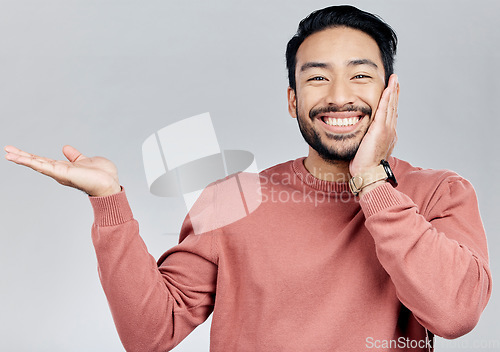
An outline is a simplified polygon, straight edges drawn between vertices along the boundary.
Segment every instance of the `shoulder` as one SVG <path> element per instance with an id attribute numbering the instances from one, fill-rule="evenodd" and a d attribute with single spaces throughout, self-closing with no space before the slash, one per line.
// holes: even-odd
<path id="1" fill-rule="evenodd" d="M 417 186 L 420 188 L 431 188 L 451 182 L 469 182 L 457 173 L 451 170 L 443 169 L 431 169 L 414 166 L 406 161 L 392 157 L 391 159 L 391 163 L 393 167 L 393 171 L 396 176 L 399 183 L 404 187 L 413 187 Z"/>
<path id="2" fill-rule="evenodd" d="M 398 182 L 398 190 L 410 197 L 419 207 L 422 211 L 427 208 L 434 206 L 437 202 L 441 202 L 452 197 L 459 197 L 462 195 L 467 195 L 475 198 L 475 192 L 473 187 L 469 181 L 457 173 L 453 171 L 445 169 L 428 169 L 414 166 L 408 162 L 397 158 L 391 157 L 391 166 Z"/>

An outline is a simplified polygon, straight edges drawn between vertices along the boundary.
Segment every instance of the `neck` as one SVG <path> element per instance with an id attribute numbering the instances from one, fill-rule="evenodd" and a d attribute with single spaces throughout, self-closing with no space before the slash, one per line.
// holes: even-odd
<path id="1" fill-rule="evenodd" d="M 315 177 L 322 180 L 333 182 L 348 182 L 350 178 L 349 167 L 349 161 L 326 161 L 318 155 L 316 151 L 310 147 L 309 150 L 309 154 L 304 161 L 304 165 L 307 170 Z"/>

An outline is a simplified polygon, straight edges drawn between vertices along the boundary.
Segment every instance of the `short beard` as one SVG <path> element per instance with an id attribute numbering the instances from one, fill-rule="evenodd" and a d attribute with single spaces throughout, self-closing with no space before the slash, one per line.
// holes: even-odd
<path id="1" fill-rule="evenodd" d="M 298 105 L 297 101 L 296 110 L 297 120 L 301 134 L 305 140 L 318 154 L 323 160 L 334 165 L 340 162 L 349 162 L 354 159 L 359 147 L 360 142 L 350 146 L 341 152 L 323 143 L 319 135 L 312 127 L 306 126 L 301 122 L 302 118 L 299 114 Z M 368 107 L 357 107 L 351 106 L 341 109 L 334 106 L 330 106 L 325 108 L 312 109 L 309 114 L 309 117 L 313 122 L 315 117 L 319 114 L 330 112 L 349 111 L 360 111 L 366 116 L 371 116 L 372 110 Z M 335 142 L 343 142 L 356 137 L 359 132 L 358 133 L 354 133 L 338 135 L 332 134 L 326 134 L 327 138 Z"/>

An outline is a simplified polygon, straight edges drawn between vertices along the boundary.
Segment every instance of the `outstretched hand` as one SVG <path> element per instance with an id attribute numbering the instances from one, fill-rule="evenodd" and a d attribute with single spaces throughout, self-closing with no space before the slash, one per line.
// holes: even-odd
<path id="1" fill-rule="evenodd" d="M 52 178 L 60 184 L 81 190 L 91 196 L 101 197 L 111 195 L 120 192 L 121 188 L 119 183 L 117 170 L 115 165 L 110 161 L 102 157 L 85 157 L 76 149 L 68 145 L 63 147 L 63 152 L 68 161 L 60 160 L 54 160 L 28 153 L 11 146 L 5 146 L 6 153 L 5 158 L 17 164 L 26 166 Z"/>
<path id="2" fill-rule="evenodd" d="M 396 127 L 398 114 L 399 85 L 397 76 L 394 74 L 390 76 L 387 88 L 383 92 L 372 122 L 358 149 L 355 158 L 350 162 L 349 171 L 352 176 L 358 175 L 379 165 L 382 159 L 387 159 L 390 155 L 396 143 L 397 139 Z"/>

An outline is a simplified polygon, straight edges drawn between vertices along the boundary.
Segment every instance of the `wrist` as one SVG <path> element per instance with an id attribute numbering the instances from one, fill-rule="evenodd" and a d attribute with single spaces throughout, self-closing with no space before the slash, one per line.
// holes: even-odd
<path id="1" fill-rule="evenodd" d="M 367 173 L 371 173 L 376 167 L 380 165 L 380 161 L 377 165 L 377 163 L 371 165 L 358 167 L 355 169 L 351 169 L 349 170 L 351 177 L 363 175 Z"/>
<path id="2" fill-rule="evenodd" d="M 121 192 L 122 191 L 122 187 L 118 184 L 111 187 L 104 191 L 98 192 L 97 192 L 94 194 L 89 194 L 90 197 L 105 197 L 113 195 Z"/>
<path id="3" fill-rule="evenodd" d="M 387 181 L 396 188 L 397 182 L 388 162 L 384 160 L 382 160 L 379 165 L 368 169 L 364 169 L 364 171 L 353 175 L 349 182 L 349 186 L 351 191 L 354 195 L 361 195 L 368 192 L 373 189 L 386 182 Z"/>

